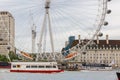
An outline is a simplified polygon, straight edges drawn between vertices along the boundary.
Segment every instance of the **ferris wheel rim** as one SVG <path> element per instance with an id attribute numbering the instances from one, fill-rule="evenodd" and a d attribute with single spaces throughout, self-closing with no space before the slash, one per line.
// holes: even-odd
<path id="1" fill-rule="evenodd" d="M 98 7 L 102 7 L 102 11 L 100 15 L 99 13 L 98 16 L 102 16 L 99 18 L 101 19 L 98 19 L 98 17 L 96 19 L 96 24 L 98 21 L 99 20 L 100 20 L 98 24 L 94 25 L 97 26 L 98 26 L 95 32 L 92 37 L 87 43 L 87 44 L 82 47 L 79 53 L 76 54 L 71 57 L 67 58 L 66 59 L 63 55 L 64 59 L 61 59 L 61 61 L 66 60 L 64 61 L 72 59 L 80 55 L 81 54 L 83 54 L 81 53 L 85 51 L 85 47 L 91 43 L 98 34 L 100 31 L 104 23 L 107 12 L 107 6 L 108 0 L 102 0 L 98 0 L 100 4 L 101 1 L 103 2 L 99 5 L 102 5 Z M 75 44 L 74 48 L 76 46 Z"/>

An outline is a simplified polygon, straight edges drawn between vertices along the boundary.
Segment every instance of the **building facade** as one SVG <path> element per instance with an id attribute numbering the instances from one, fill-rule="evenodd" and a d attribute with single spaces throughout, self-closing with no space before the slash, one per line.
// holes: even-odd
<path id="1" fill-rule="evenodd" d="M 71 46 L 71 50 L 77 51 L 80 55 L 75 58 L 75 60 L 82 63 L 91 64 L 97 64 L 101 63 L 99 64 L 104 64 L 108 65 L 112 63 L 113 64 L 115 65 L 113 66 L 120 67 L 120 40 L 110 40 L 108 39 L 108 35 L 106 35 L 106 39 L 102 40 L 99 40 L 98 38 L 91 43 L 92 44 L 87 46 L 84 54 L 82 53 L 80 53 L 80 49 L 82 44 L 86 44 L 84 43 L 88 41 L 90 40 L 74 40 L 74 41 Z M 80 41 L 83 42 L 83 43 L 78 42 Z M 80 43 L 79 45 L 77 44 Z"/>
<path id="2" fill-rule="evenodd" d="M 11 13 L 10 13 L 6 11 L 0 11 L 0 54 L 7 54 L 11 51 L 15 52 L 15 50 L 13 46 L 15 45 L 15 40 L 14 42 L 15 38 L 15 21 Z"/>

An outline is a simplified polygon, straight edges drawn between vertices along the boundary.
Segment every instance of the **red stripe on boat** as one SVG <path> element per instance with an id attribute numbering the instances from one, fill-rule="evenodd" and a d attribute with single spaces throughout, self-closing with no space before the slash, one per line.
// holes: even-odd
<path id="1" fill-rule="evenodd" d="M 64 70 L 10 70 L 10 72 L 23 72 L 36 73 L 55 73 L 64 72 Z"/>

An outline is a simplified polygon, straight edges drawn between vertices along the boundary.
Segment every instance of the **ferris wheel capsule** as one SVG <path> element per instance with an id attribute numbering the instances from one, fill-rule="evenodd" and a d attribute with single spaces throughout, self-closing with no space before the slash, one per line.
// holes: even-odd
<path id="1" fill-rule="evenodd" d="M 108 0 L 109 3 L 111 0 Z"/>
<path id="2" fill-rule="evenodd" d="M 107 10 L 107 14 L 110 14 L 111 12 L 111 10 Z"/>
<path id="3" fill-rule="evenodd" d="M 107 26 L 108 24 L 108 22 L 104 22 L 104 26 Z"/>
<path id="4" fill-rule="evenodd" d="M 103 33 L 99 32 L 98 36 L 101 37 L 103 36 Z"/>

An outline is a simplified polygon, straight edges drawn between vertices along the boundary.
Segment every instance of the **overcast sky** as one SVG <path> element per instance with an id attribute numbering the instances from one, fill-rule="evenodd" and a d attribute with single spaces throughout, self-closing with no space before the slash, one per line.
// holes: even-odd
<path id="1" fill-rule="evenodd" d="M 64 45 L 63 41 L 64 42 L 69 38 L 67 37 L 74 33 L 74 35 L 76 35 L 80 34 L 75 32 L 81 32 L 85 34 L 84 32 L 87 32 L 90 30 L 85 30 L 86 28 L 84 27 L 81 28 L 82 30 L 79 30 L 77 26 L 76 28 L 75 25 L 80 26 L 82 23 L 84 25 L 81 26 L 87 26 L 87 27 L 87 29 L 91 29 L 88 26 L 91 26 L 92 22 L 92 17 L 94 18 L 94 15 L 91 16 L 91 15 L 88 14 L 86 18 L 86 16 L 83 16 L 87 13 L 95 13 L 97 10 L 98 9 L 94 8 L 94 5 L 96 8 L 97 3 L 96 5 L 97 0 L 73 0 L 69 1 L 65 0 L 52 0 L 52 1 L 57 3 L 57 2 L 62 4 L 60 5 L 56 5 L 54 6 L 55 8 L 52 13 L 53 13 L 52 17 L 56 17 L 50 21 L 53 21 L 51 22 L 58 21 L 57 23 L 53 23 L 53 25 L 57 26 L 59 25 L 60 29 L 59 28 L 53 30 L 54 32 L 60 34 L 59 36 L 56 34 L 55 33 L 56 40 L 59 42 L 55 42 L 58 44 L 57 47 L 62 45 L 63 47 Z M 12 14 L 15 18 L 16 22 L 16 44 L 18 47 L 23 49 L 24 47 L 24 45 L 18 45 L 21 44 L 25 44 L 25 47 L 32 47 L 28 45 L 31 44 L 31 38 L 27 36 L 31 36 L 30 29 L 31 31 L 31 24 L 32 24 L 30 20 L 30 12 L 33 12 L 31 14 L 34 14 L 31 16 L 35 17 L 33 16 L 39 15 L 40 17 L 40 19 L 37 18 L 32 21 L 34 22 L 40 21 L 41 25 L 36 24 L 37 28 L 37 31 L 39 35 L 40 27 L 38 26 L 41 26 L 43 21 L 42 22 L 43 18 L 40 16 L 44 16 L 44 11 L 43 9 L 35 8 L 38 7 L 41 5 L 42 8 L 44 5 L 42 7 L 43 1 L 44 0 L 23 0 L 25 1 L 17 0 L 0 0 L 0 10 L 2 11 L 6 10 L 12 13 Z M 106 21 L 110 22 L 108 26 L 104 26 L 101 31 L 104 34 L 102 38 L 101 36 L 101 39 L 105 39 L 105 35 L 108 34 L 110 39 L 120 39 L 120 0 L 112 0 L 112 1 L 108 3 L 108 9 L 111 9 L 112 11 L 112 13 L 108 15 L 106 15 Z M 78 8 L 77 10 L 78 7 L 79 9 L 84 12 L 87 11 L 86 13 L 82 14 L 78 11 L 77 12 Z M 76 5 L 72 4 L 74 3 L 78 4 L 80 3 L 82 7 L 81 8 Z M 65 19 L 68 19 L 66 18 L 70 17 L 72 18 L 66 21 Z M 93 9 L 96 10 L 96 11 L 92 12 L 91 10 Z M 75 23 L 77 22 L 81 23 L 81 24 L 77 24 Z M 70 10 L 72 7 L 74 11 Z M 60 30 L 61 29 L 64 32 L 60 32 Z M 23 43 L 26 41 L 26 43 L 29 42 L 28 44 Z M 63 29 L 66 26 L 68 26 L 67 28 Z M 73 30 L 73 25 L 75 29 L 76 30 Z M 58 7 L 61 10 L 57 10 Z M 62 22 L 60 21 L 64 21 L 64 25 Z M 78 19 L 76 18 L 82 16 Z M 77 14 L 75 15 L 71 15 L 72 14 Z M 66 16 L 66 15 L 70 15 L 67 17 Z M 74 24 L 71 24 L 72 21 Z M 77 20 L 74 22 L 75 19 Z M 72 27 L 69 26 L 71 25 L 72 25 Z M 91 2 L 94 1 L 94 3 Z M 73 7 L 77 7 L 77 8 L 75 8 Z M 86 9 L 83 8 L 87 7 L 86 8 Z M 65 13 L 65 14 L 62 13 L 66 12 Z M 82 22 L 83 20 L 85 22 Z M 29 8 L 31 9 L 26 9 Z M 36 11 L 39 10 L 41 11 Z M 70 11 L 65 11 L 68 10 Z M 28 12 L 29 12 L 29 13 L 25 13 Z M 62 18 L 63 17 L 64 17 L 64 19 Z M 27 19 L 29 20 L 24 20 Z M 85 7 L 84 5 L 85 3 Z M 93 4 L 93 8 L 92 7 Z M 90 6 L 90 10 L 89 8 Z M 27 14 L 27 16 L 25 15 Z M 89 19 L 90 17 L 90 21 Z M 79 22 L 80 20 L 81 22 Z M 27 30 L 26 28 L 27 26 Z M 40 1 L 42 2 L 39 2 Z M 73 6 L 70 6 L 71 5 Z M 68 34 L 69 33 L 71 34 Z M 66 35 L 68 36 L 65 36 Z M 21 40 L 22 39 L 24 40 Z M 60 43 L 61 42 L 63 43 Z M 61 16 L 62 15 L 62 17 Z"/>

